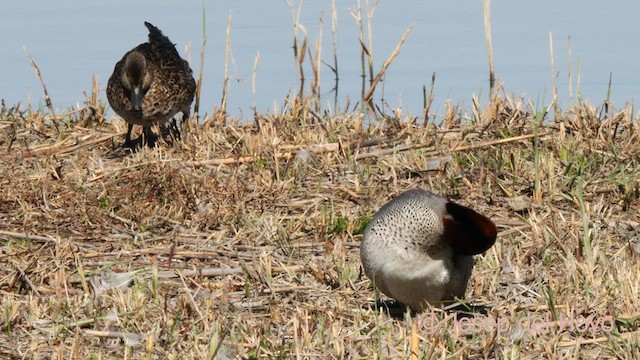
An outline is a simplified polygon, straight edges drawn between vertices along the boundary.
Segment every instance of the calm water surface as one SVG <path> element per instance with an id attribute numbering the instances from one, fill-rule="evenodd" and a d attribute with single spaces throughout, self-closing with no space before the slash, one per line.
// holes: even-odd
<path id="1" fill-rule="evenodd" d="M 54 1 L 5 2 L 0 10 L 0 95 L 7 103 L 40 106 L 43 102 L 42 89 L 24 52 L 26 47 L 39 66 L 55 106 L 64 109 L 83 102 L 85 92 L 90 91 L 92 74 L 97 74 L 103 91 L 115 63 L 125 52 L 146 40 L 145 20 L 159 27 L 176 44 L 180 53 L 191 61 L 195 74 L 199 72 L 202 37 L 203 2 L 199 1 L 111 1 L 105 2 Z M 507 91 L 541 102 L 551 100 L 551 80 L 549 32 L 553 34 L 561 106 L 569 104 L 568 75 L 569 71 L 568 38 L 570 34 L 573 63 L 573 93 L 578 89 L 577 74 L 579 69 L 580 79 L 579 90 L 584 98 L 598 104 L 605 99 L 610 73 L 612 77 L 612 100 L 619 106 L 639 96 L 640 72 L 640 27 L 636 18 L 640 8 L 640 2 L 627 0 L 605 2 L 540 0 L 536 1 L 493 1 L 491 11 L 495 69 Z M 400 53 L 389 69 L 384 84 L 384 100 L 392 107 L 402 106 L 406 113 L 420 114 L 422 106 L 422 85 L 429 85 L 432 73 L 436 72 L 434 112 L 443 112 L 446 98 L 470 106 L 473 94 L 485 97 L 488 92 L 488 66 L 484 34 L 482 1 L 432 1 L 418 0 L 396 1 L 381 0 L 373 18 L 373 49 L 375 68 L 379 68 L 409 25 L 415 25 Z M 251 117 L 253 106 L 266 113 L 300 86 L 292 52 L 293 23 L 291 10 L 285 1 L 236 1 L 204 1 L 207 42 L 205 49 L 204 72 L 201 112 L 210 112 L 219 105 L 222 92 L 226 24 L 230 15 L 232 57 L 229 65 L 230 83 L 228 110 L 234 116 Z M 339 81 L 339 101 L 359 99 L 361 90 L 360 52 L 357 26 L 349 10 L 357 7 L 357 1 L 337 0 Z M 323 20 L 322 59 L 332 65 L 331 1 L 303 1 L 300 20 L 313 44 L 319 37 L 321 16 Z M 328 108 L 333 102 L 334 75 L 327 66 L 322 68 L 321 91 Z M 260 54 L 254 95 L 251 81 L 255 57 Z M 378 103 L 383 89 L 381 84 L 376 92 Z M 306 77 L 312 79 L 307 65 Z"/>

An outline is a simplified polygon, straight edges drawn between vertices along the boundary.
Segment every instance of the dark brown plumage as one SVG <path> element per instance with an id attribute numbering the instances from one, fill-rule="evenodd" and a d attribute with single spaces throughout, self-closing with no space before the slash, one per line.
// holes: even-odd
<path id="1" fill-rule="evenodd" d="M 182 122 L 187 121 L 189 117 L 191 104 L 194 98 L 196 85 L 188 62 L 181 58 L 174 45 L 158 28 L 149 23 L 144 22 L 149 31 L 149 41 L 139 45 L 125 54 L 121 60 L 115 65 L 114 71 L 109 80 L 106 91 L 109 103 L 115 112 L 127 121 L 128 125 L 125 146 L 132 146 L 131 135 L 133 125 L 142 125 L 144 141 L 150 145 L 152 141 L 153 134 L 150 129 L 154 124 L 163 125 L 177 113 L 182 111 Z"/>

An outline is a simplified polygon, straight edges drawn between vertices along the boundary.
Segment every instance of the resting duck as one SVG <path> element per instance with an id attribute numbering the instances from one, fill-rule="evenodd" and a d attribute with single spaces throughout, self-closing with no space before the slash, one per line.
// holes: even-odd
<path id="1" fill-rule="evenodd" d="M 452 202 L 445 198 L 423 189 L 414 189 L 402 193 L 380 208 L 366 227 L 360 249 L 361 259 L 366 274 L 381 292 L 408 306 L 413 312 L 420 312 L 430 305 L 438 306 L 464 296 L 473 266 L 473 255 L 483 253 L 495 243 L 497 232 L 495 224 L 488 218 L 467 207 Z"/>

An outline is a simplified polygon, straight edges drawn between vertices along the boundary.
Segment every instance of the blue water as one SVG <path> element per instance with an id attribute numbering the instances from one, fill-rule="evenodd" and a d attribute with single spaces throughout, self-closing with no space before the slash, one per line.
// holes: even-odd
<path id="1" fill-rule="evenodd" d="M 97 74 L 103 91 L 115 63 L 126 51 L 146 40 L 147 31 L 142 22 L 148 21 L 159 27 L 176 44 L 180 53 L 191 62 L 195 74 L 199 73 L 202 36 L 203 3 L 198 1 L 135 1 L 83 2 L 64 0 L 60 1 L 5 2 L 0 10 L 0 96 L 6 103 L 39 106 L 44 102 L 42 88 L 24 52 L 25 47 L 39 66 L 55 107 L 62 110 L 83 102 L 85 92 L 90 92 L 92 75 Z M 568 37 L 571 36 L 573 96 L 579 91 L 584 99 L 598 104 L 605 100 L 610 73 L 612 77 L 612 100 L 618 107 L 639 96 L 640 70 L 638 63 L 640 26 L 636 25 L 640 3 L 630 0 L 605 2 L 544 0 L 533 2 L 494 0 L 490 9 L 496 74 L 508 92 L 522 95 L 539 103 L 551 101 L 551 78 L 549 32 L 553 36 L 560 105 L 569 105 L 569 56 Z M 413 24 L 413 30 L 376 91 L 376 103 L 383 97 L 390 109 L 402 107 L 405 113 L 419 115 L 422 111 L 422 86 L 429 85 L 432 73 L 436 72 L 434 112 L 442 114 L 447 97 L 460 104 L 469 105 L 474 94 L 485 101 L 488 90 L 488 65 L 484 32 L 482 1 L 455 2 L 412 0 L 398 2 L 381 0 L 372 19 L 374 64 L 377 71 L 408 27 Z M 293 22 L 291 10 L 285 1 L 235 1 L 204 1 L 207 40 L 205 55 L 201 112 L 211 113 L 220 104 L 223 82 L 225 35 L 228 18 L 231 22 L 231 48 L 228 111 L 234 116 L 252 117 L 252 106 L 264 113 L 281 106 L 286 94 L 298 91 L 299 81 L 293 56 Z M 357 1 L 337 1 L 339 80 L 338 102 L 344 104 L 347 97 L 356 103 L 361 93 L 361 72 L 358 28 L 349 11 L 357 6 Z M 331 0 L 302 2 L 300 21 L 307 31 L 310 46 L 319 38 L 321 16 L 323 20 L 322 60 L 333 65 L 331 22 Z M 326 109 L 333 109 L 334 74 L 324 65 L 321 74 L 321 93 Z M 252 93 L 252 73 L 257 52 L 261 55 L 256 75 L 256 92 Z M 310 87 L 312 76 L 308 62 L 305 66 L 306 90 Z"/>

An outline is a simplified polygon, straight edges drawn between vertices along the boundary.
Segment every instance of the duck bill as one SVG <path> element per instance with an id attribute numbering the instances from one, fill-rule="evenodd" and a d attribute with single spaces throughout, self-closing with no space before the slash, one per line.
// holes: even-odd
<path id="1" fill-rule="evenodd" d="M 140 86 L 136 86 L 132 89 L 131 93 L 131 97 L 130 100 L 132 105 L 132 109 L 135 111 L 141 111 L 142 109 L 142 103 L 143 95 L 142 90 Z"/>

